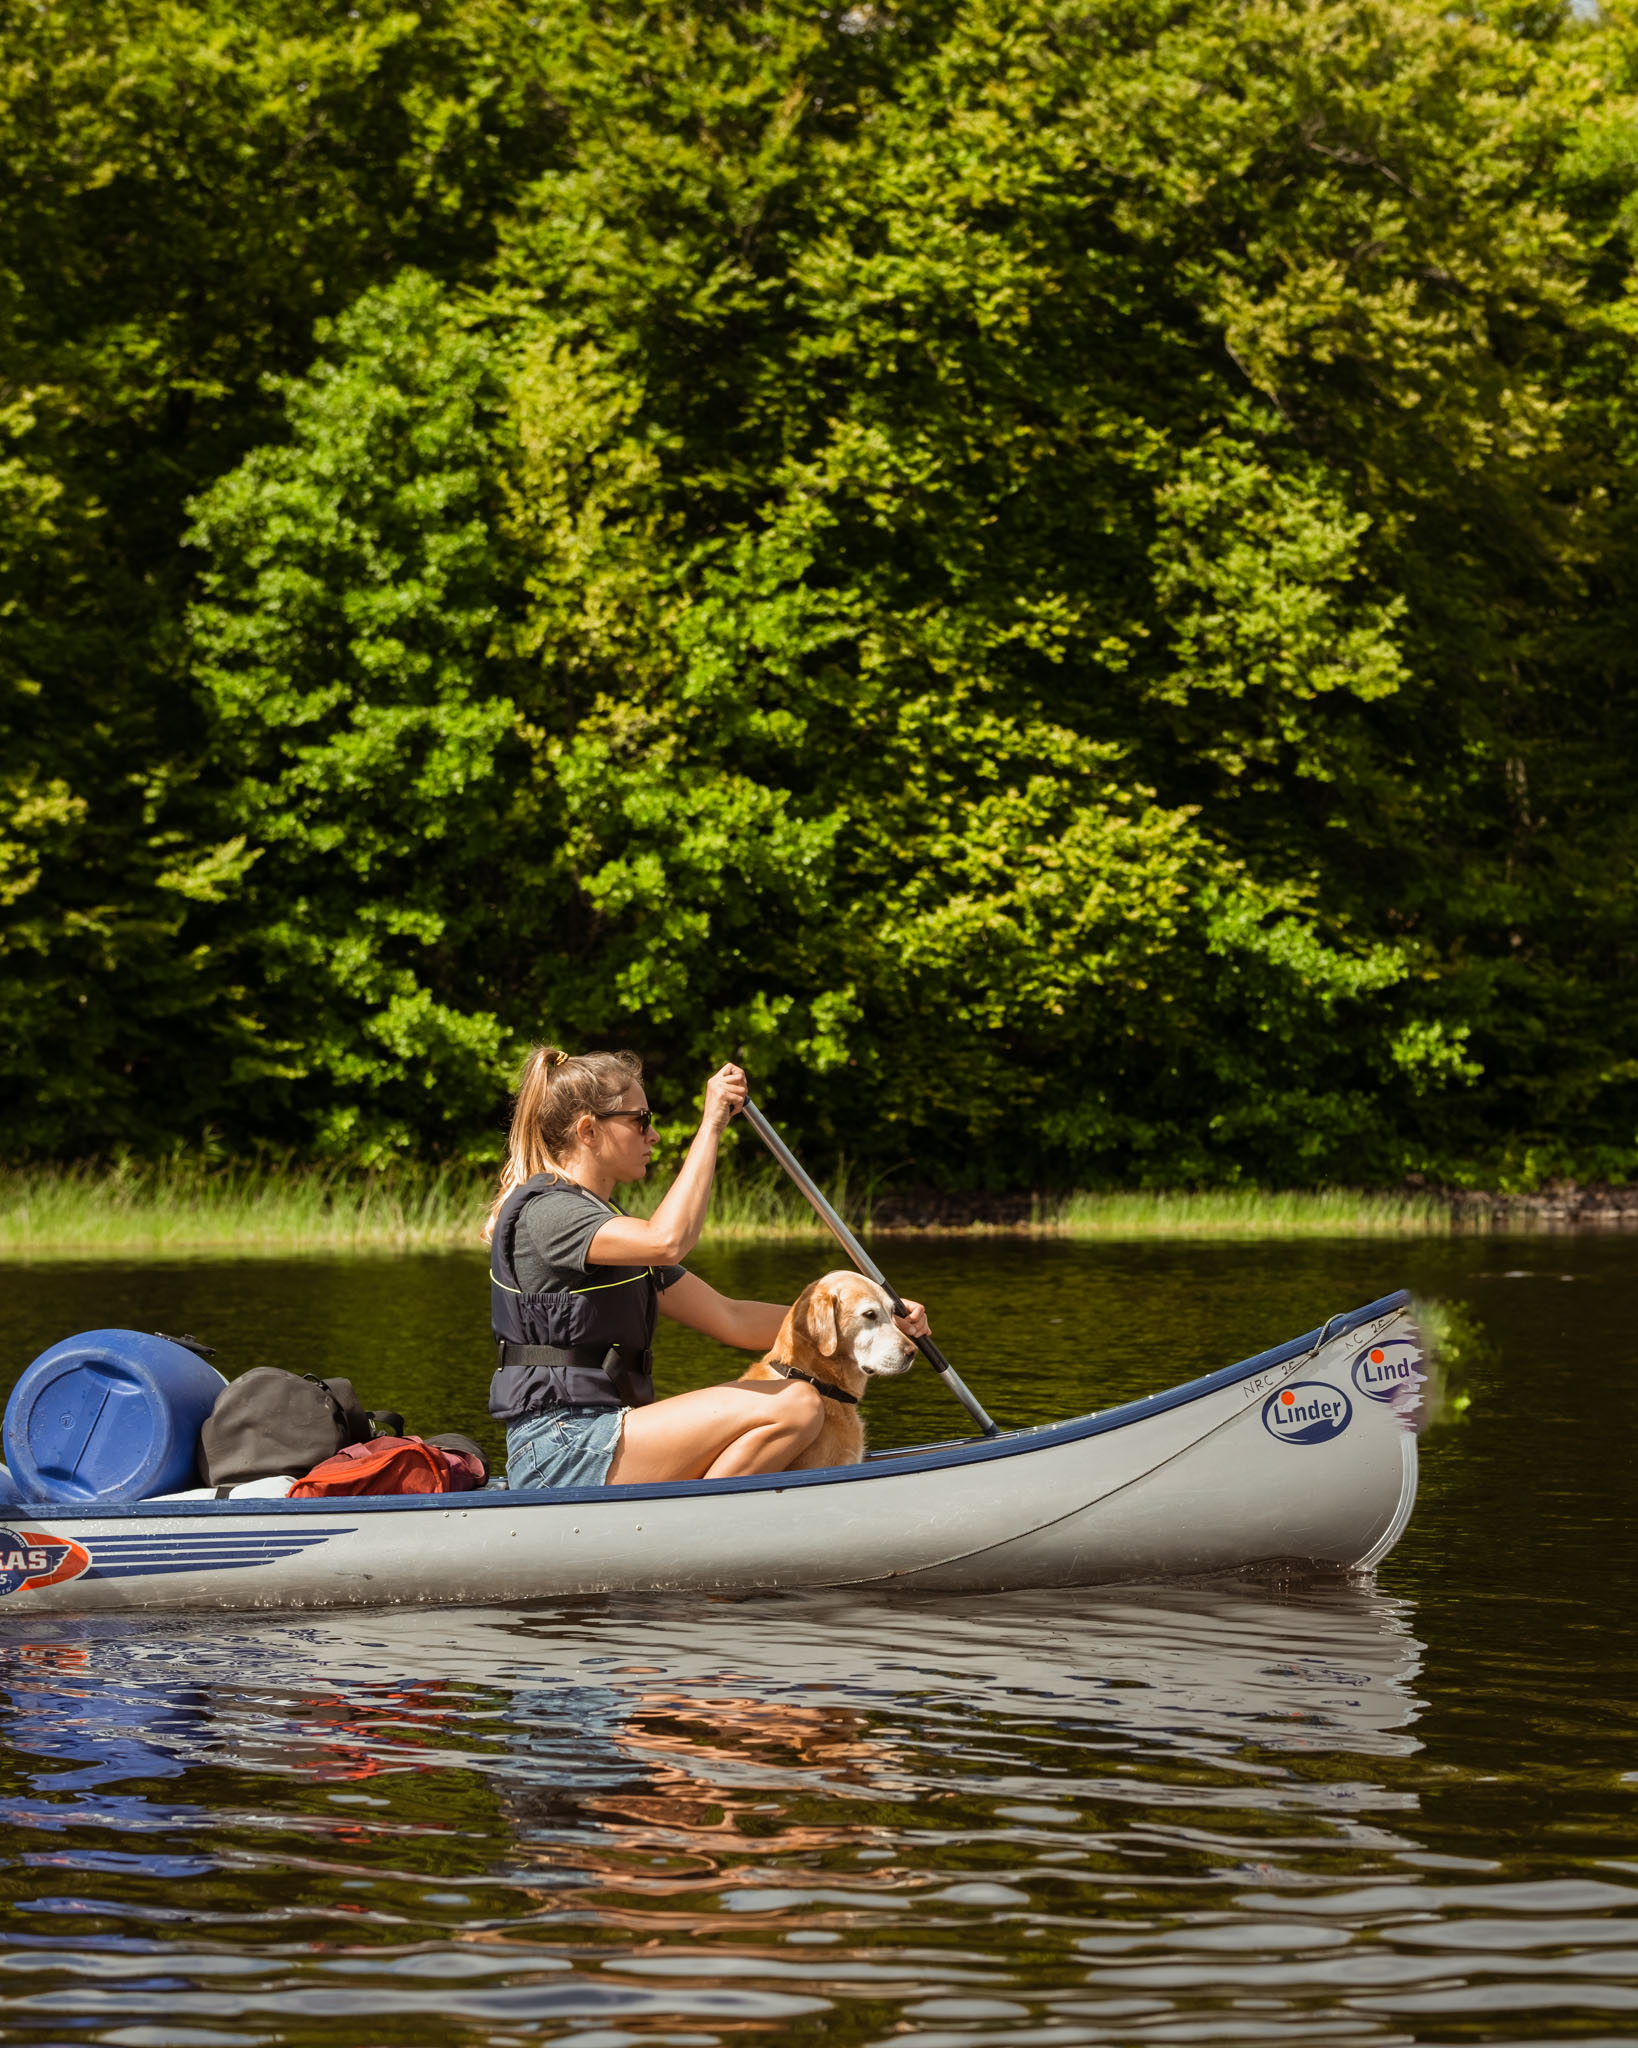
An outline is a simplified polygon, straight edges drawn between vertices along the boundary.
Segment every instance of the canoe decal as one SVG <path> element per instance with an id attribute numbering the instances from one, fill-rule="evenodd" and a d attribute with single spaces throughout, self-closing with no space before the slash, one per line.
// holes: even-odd
<path id="1" fill-rule="evenodd" d="M 46 1533 L 0 1529 L 0 1596 L 52 1586 L 77 1578 L 86 1571 L 91 1561 L 86 1550 L 73 1541 Z"/>
<path id="2" fill-rule="evenodd" d="M 93 1540 L 90 1575 L 99 1579 L 159 1576 L 190 1572 L 254 1568 L 297 1556 L 328 1541 L 333 1536 L 352 1533 L 351 1526 L 245 1532 L 157 1533 L 139 1535 L 99 1537 Z"/>
<path id="3" fill-rule="evenodd" d="M 1352 1418 L 1352 1406 L 1347 1394 L 1325 1383 L 1299 1382 L 1274 1394 L 1264 1404 L 1262 1417 L 1265 1428 L 1279 1440 L 1303 1445 L 1328 1442 L 1343 1433 Z"/>
<path id="4" fill-rule="evenodd" d="M 1421 1357 L 1417 1344 L 1405 1339 L 1397 1339 L 1369 1347 L 1358 1354 L 1353 1363 L 1352 1376 L 1356 1388 L 1367 1398 L 1384 1403 L 1391 1402 L 1400 1387 L 1414 1386 L 1421 1376 Z"/>

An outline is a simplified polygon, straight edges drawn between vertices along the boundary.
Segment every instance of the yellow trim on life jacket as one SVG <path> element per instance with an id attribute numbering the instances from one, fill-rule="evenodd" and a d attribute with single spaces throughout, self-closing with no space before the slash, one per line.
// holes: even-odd
<path id="1" fill-rule="evenodd" d="M 633 1283 L 642 1279 L 654 1277 L 652 1268 L 645 1268 L 634 1272 L 624 1280 L 607 1283 L 598 1283 L 581 1289 L 563 1290 L 567 1295 L 582 1295 L 597 1291 L 607 1291 L 613 1288 Z"/>

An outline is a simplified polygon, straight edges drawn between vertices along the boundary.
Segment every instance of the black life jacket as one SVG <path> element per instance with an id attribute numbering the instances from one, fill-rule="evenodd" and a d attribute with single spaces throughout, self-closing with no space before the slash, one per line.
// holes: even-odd
<path id="1" fill-rule="evenodd" d="M 491 1383 L 489 1409 L 494 1418 L 508 1423 L 559 1406 L 610 1408 L 646 1405 L 653 1401 L 652 1344 L 657 1312 L 658 1285 L 652 1268 L 596 1268 L 608 1276 L 575 1290 L 526 1294 L 519 1285 L 514 1256 L 516 1232 L 524 1206 L 547 1189 L 567 1186 L 562 1176 L 542 1172 L 511 1191 L 497 1217 L 491 1248 L 492 1329 L 498 1346 L 497 1368 Z"/>

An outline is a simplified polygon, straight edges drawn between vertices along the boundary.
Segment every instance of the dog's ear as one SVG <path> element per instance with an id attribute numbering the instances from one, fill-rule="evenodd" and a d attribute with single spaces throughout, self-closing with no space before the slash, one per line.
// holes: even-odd
<path id="1" fill-rule="evenodd" d="M 841 1345 L 840 1306 L 835 1288 L 823 1282 L 815 1284 L 809 1306 L 809 1330 L 820 1354 L 827 1358 L 835 1355 Z"/>

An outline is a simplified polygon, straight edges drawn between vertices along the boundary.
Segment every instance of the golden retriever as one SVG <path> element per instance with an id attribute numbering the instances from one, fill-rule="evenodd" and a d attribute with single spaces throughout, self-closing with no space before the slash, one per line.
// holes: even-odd
<path id="1" fill-rule="evenodd" d="M 819 1435 L 788 1469 L 817 1469 L 861 1461 L 866 1435 L 858 1404 L 873 1377 L 899 1375 L 909 1370 L 917 1354 L 915 1346 L 895 1327 L 888 1292 L 856 1271 L 841 1270 L 826 1274 L 806 1288 L 793 1304 L 770 1351 L 741 1377 L 748 1379 L 803 1377 L 836 1391 L 824 1396 L 824 1421 Z"/>

